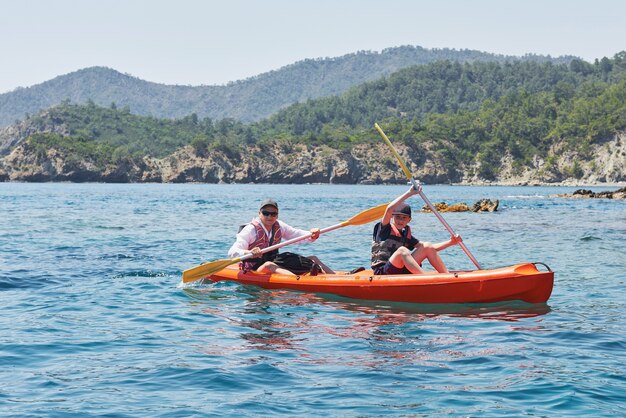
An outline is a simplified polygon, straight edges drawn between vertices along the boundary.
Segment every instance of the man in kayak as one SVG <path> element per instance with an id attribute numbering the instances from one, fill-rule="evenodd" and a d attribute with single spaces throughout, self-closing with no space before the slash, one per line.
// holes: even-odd
<path id="1" fill-rule="evenodd" d="M 324 264 L 316 256 L 303 257 L 293 253 L 287 253 L 279 254 L 278 249 L 262 254 L 260 250 L 279 243 L 282 239 L 289 240 L 311 234 L 310 238 L 303 242 L 313 242 L 320 236 L 320 228 L 314 228 L 309 231 L 294 228 L 282 221 L 278 220 L 278 205 L 273 199 L 267 199 L 261 204 L 257 218 L 253 219 L 250 223 L 244 226 L 237 235 L 235 242 L 228 251 L 228 257 L 235 258 L 253 253 L 254 257 L 244 261 L 240 264 L 240 268 L 248 271 L 252 270 L 261 272 L 291 275 L 300 274 L 307 270 L 315 274 L 321 269 L 325 273 L 331 274 L 335 272 Z"/>
<path id="2" fill-rule="evenodd" d="M 421 191 L 412 187 L 406 192 L 397 198 L 388 205 L 381 221 L 375 225 L 373 234 L 372 253 L 372 268 L 375 275 L 406 274 L 421 274 L 425 272 L 420 265 L 426 259 L 439 273 L 447 273 L 448 270 L 437 252 L 462 241 L 459 235 L 453 236 L 450 240 L 435 244 L 420 241 L 411 235 L 411 231 L 408 224 L 411 220 L 411 207 L 403 202 L 409 197 L 417 194 Z"/>

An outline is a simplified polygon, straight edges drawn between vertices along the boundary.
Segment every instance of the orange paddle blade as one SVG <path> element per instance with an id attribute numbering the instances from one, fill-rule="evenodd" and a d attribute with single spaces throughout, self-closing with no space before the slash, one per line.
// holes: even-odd
<path id="1" fill-rule="evenodd" d="M 183 273 L 182 279 L 183 283 L 186 283 L 202 279 L 216 272 L 221 270 L 230 265 L 239 262 L 241 258 L 230 259 L 218 260 L 200 265 L 186 270 Z"/>
<path id="2" fill-rule="evenodd" d="M 362 225 L 382 218 L 389 203 L 385 203 L 378 206 L 369 209 L 364 211 L 341 223 L 342 226 L 355 225 Z"/>

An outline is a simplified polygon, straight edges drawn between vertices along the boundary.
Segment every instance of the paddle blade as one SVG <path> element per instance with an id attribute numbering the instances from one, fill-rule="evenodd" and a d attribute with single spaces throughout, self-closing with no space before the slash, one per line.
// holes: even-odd
<path id="1" fill-rule="evenodd" d="M 183 283 L 186 283 L 202 279 L 216 272 L 221 270 L 230 265 L 239 262 L 241 258 L 236 258 L 234 259 L 222 260 L 218 260 L 200 265 L 186 270 L 183 272 L 182 279 Z"/>
<path id="2" fill-rule="evenodd" d="M 354 216 L 348 220 L 343 222 L 343 226 L 354 225 L 362 225 L 382 218 L 389 203 L 385 203 L 378 206 L 369 209 L 358 214 Z"/>
<path id="3" fill-rule="evenodd" d="M 401 156 L 400 156 L 391 142 L 380 126 L 376 122 L 373 127 L 378 131 L 382 138 L 387 144 L 390 148 L 392 152 L 399 164 L 402 170 L 410 181 L 412 179 L 412 175 L 410 171 L 404 162 Z"/>

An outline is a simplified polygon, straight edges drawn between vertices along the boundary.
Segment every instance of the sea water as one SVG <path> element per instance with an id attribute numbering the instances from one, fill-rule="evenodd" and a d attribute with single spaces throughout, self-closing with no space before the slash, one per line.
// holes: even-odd
<path id="1" fill-rule="evenodd" d="M 0 183 L 0 415 L 38 417 L 92 416 L 127 417 L 248 416 L 626 416 L 626 201 L 553 198 L 554 194 L 574 191 L 573 187 L 490 187 L 424 186 L 424 192 L 432 202 L 468 203 L 484 198 L 501 201 L 496 213 L 447 213 L 444 217 L 482 265 L 488 268 L 529 261 L 546 263 L 555 273 L 555 288 L 547 304 L 506 303 L 475 305 L 422 305 L 364 301 L 290 291 L 268 290 L 226 282 L 180 285 L 181 271 L 207 261 L 225 259 L 239 225 L 252 219 L 262 198 L 272 197 L 280 203 L 280 220 L 304 229 L 334 225 L 403 193 L 409 186 L 287 185 L 38 184 Z M 320 257 L 331 268 L 346 270 L 368 265 L 372 224 L 342 228 L 321 236 L 315 243 L 287 247 L 292 251 Z M 409 201 L 415 210 L 411 226 L 420 240 L 444 241 L 449 235 L 434 215 L 416 212 L 423 204 L 416 195 Z M 440 254 L 450 269 L 472 269 L 472 262 L 457 246 Z"/>

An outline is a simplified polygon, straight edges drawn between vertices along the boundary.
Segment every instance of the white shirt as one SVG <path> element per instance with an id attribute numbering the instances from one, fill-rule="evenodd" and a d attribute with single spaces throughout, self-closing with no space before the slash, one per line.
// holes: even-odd
<path id="1" fill-rule="evenodd" d="M 256 239 L 256 232 L 254 227 L 251 223 L 247 225 L 237 234 L 235 243 L 231 247 L 228 252 L 228 258 L 237 258 L 247 254 L 247 251 L 251 249 L 250 247 Z M 292 227 L 282 221 L 278 220 L 279 225 L 282 233 L 282 240 L 288 240 L 309 234 L 311 232 Z M 259 222 L 269 240 L 270 232 L 265 227 L 258 217 L 252 220 L 255 220 Z M 302 242 L 313 242 L 310 238 Z"/>

